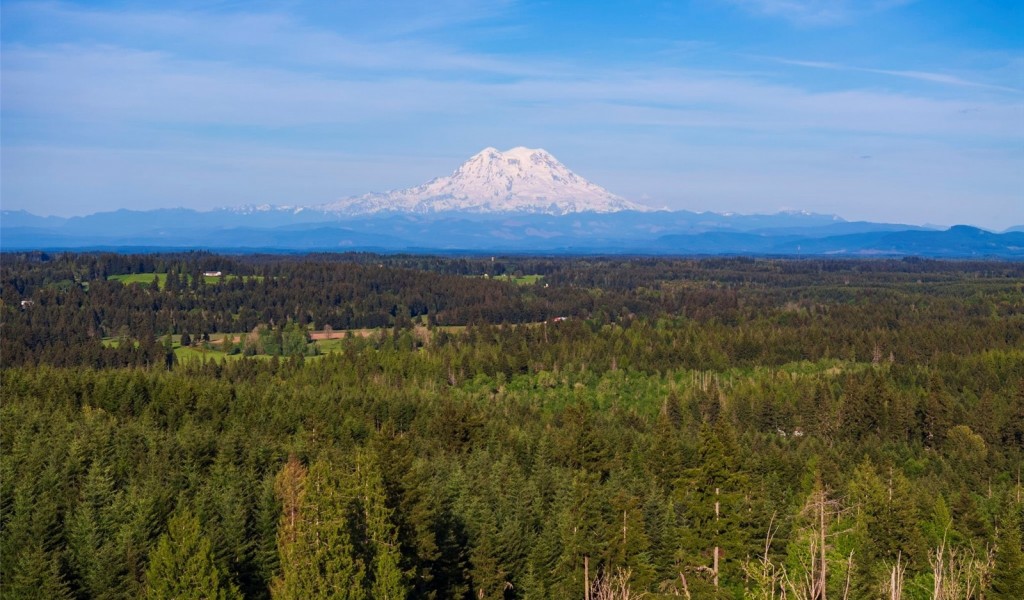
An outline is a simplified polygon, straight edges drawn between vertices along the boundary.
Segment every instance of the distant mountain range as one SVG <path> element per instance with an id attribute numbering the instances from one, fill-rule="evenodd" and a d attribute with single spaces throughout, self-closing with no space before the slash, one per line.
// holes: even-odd
<path id="1" fill-rule="evenodd" d="M 797 212 L 757 215 L 657 211 L 615 195 L 572 172 L 545 151 L 517 148 L 502 152 L 489 147 L 468 160 L 452 174 L 412 188 L 359 196 L 313 207 L 250 206 L 201 211 L 187 209 L 121 210 L 71 218 L 41 217 L 22 211 L 0 212 L 0 250 L 66 249 L 150 250 L 200 248 L 229 251 L 328 251 L 349 250 L 450 252 L 578 253 L 799 255 L 810 256 L 899 256 L 1024 258 L 1024 225 L 1000 234 L 960 225 L 944 231 L 906 225 L 847 221 L 836 216 Z"/>

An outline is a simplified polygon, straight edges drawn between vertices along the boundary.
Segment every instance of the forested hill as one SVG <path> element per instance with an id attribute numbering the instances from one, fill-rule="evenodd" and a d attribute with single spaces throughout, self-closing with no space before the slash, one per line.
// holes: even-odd
<path id="1" fill-rule="evenodd" d="M 1022 545 L 1024 438 L 1024 265 L 1000 262 L 707 260 L 384 257 L 364 254 L 293 257 L 227 257 L 201 253 L 138 256 L 6 254 L 0 264 L 0 527 L 0 596 L 14 598 L 244 597 L 263 598 L 779 598 L 1024 598 Z"/>

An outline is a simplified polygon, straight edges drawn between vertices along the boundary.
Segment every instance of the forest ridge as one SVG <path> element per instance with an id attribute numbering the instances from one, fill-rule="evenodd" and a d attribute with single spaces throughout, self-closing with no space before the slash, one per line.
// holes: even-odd
<path id="1" fill-rule="evenodd" d="M 1021 469 L 1024 457 L 1024 263 L 922 260 L 823 260 L 382 256 L 362 253 L 291 256 L 223 256 L 202 252 L 139 255 L 7 253 L 0 264 L 0 594 L 6 598 L 502 598 L 793 598 L 1018 599 L 1024 596 Z"/>

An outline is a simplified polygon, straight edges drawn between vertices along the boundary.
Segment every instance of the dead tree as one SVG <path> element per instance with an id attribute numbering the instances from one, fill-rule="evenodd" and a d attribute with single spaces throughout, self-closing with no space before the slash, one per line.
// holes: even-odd
<path id="1" fill-rule="evenodd" d="M 846 532 L 829 532 L 830 527 L 843 510 L 838 500 L 829 498 L 828 491 L 819 481 L 801 512 L 802 516 L 807 519 L 809 525 L 805 530 L 808 541 L 809 556 L 803 574 L 799 581 L 794 581 L 786 574 L 786 584 L 793 596 L 799 600 L 827 600 L 827 585 L 829 569 L 827 555 L 829 547 L 829 539 Z M 852 554 L 847 565 L 848 573 L 852 566 Z M 847 584 L 844 598 L 849 589 Z"/>

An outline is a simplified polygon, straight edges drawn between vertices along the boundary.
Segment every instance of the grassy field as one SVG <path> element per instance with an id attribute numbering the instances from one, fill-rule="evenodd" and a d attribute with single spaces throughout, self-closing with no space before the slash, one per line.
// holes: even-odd
<path id="1" fill-rule="evenodd" d="M 175 345 L 174 353 L 179 363 L 188 362 L 195 360 L 205 361 L 211 359 L 219 361 L 239 358 L 241 354 L 230 355 L 220 350 L 206 349 L 198 347 L 182 347 L 179 345 Z"/>
<path id="2" fill-rule="evenodd" d="M 139 274 L 113 275 L 106 277 L 109 280 L 119 281 L 124 284 L 141 284 L 150 285 L 155 277 L 158 281 L 160 289 L 164 289 L 167 275 L 164 273 L 141 273 Z"/>
<path id="3" fill-rule="evenodd" d="M 493 277 L 494 280 L 499 281 L 503 281 L 513 283 L 519 285 L 534 285 L 540 282 L 544 276 L 537 274 L 514 275 L 508 274 Z M 473 275 L 469 277 L 480 277 L 482 276 Z M 487 275 L 483 275 L 484 278 L 491 278 Z"/>
<path id="4" fill-rule="evenodd" d="M 525 274 L 527 275 L 515 276 L 508 275 L 501 278 L 502 279 L 506 279 L 518 285 L 536 285 L 542 278 L 542 276 L 538 274 Z"/>
<path id="5" fill-rule="evenodd" d="M 328 354 L 342 351 L 344 342 L 343 338 L 339 336 L 340 337 L 332 337 L 332 339 L 318 340 L 314 342 L 322 354 Z"/>
<path id="6" fill-rule="evenodd" d="M 120 281 L 124 284 L 139 284 L 150 285 L 155 277 L 161 290 L 165 286 L 167 275 L 166 273 L 139 273 L 141 274 L 111 275 L 106 278 L 110 280 Z M 231 274 L 222 276 L 204 276 L 205 283 L 210 284 L 217 284 L 222 280 L 243 279 L 243 281 L 255 280 L 256 281 L 262 281 L 265 277 L 257 275 L 241 276 Z M 191 276 L 186 276 L 186 281 L 191 282 Z"/>
<path id="7" fill-rule="evenodd" d="M 171 335 L 172 347 L 178 362 L 214 360 L 237 360 L 244 355 L 240 352 L 230 354 L 222 350 L 224 336 L 231 335 L 237 345 L 247 333 L 231 333 L 229 334 L 212 334 L 207 348 L 197 345 L 184 347 L 180 345 L 181 335 Z M 314 360 L 320 356 L 343 351 L 346 337 L 370 337 L 382 334 L 391 335 L 392 328 L 365 329 L 333 330 L 330 339 L 325 339 L 324 331 L 309 331 L 313 338 L 312 342 L 316 347 L 318 354 L 305 357 Z M 437 326 L 436 330 L 454 334 L 458 334 L 465 330 L 466 326 Z M 101 342 L 105 347 L 118 348 L 121 342 L 120 337 L 105 337 Z M 415 333 L 422 341 L 430 343 L 430 332 L 423 326 L 416 328 Z M 146 281 L 130 281 L 126 283 L 150 283 L 152 279 Z M 255 355 L 256 358 L 270 358 L 269 355 Z"/>

